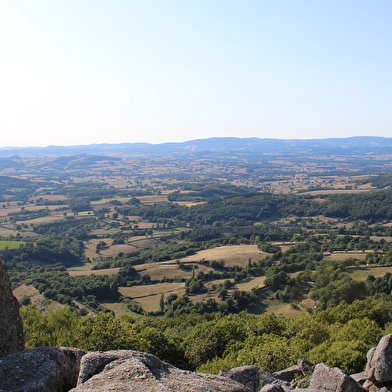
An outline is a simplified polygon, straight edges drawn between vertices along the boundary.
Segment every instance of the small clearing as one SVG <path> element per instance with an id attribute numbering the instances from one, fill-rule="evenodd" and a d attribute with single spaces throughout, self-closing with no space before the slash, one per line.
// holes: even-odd
<path id="1" fill-rule="evenodd" d="M 70 276 L 82 276 L 87 275 L 85 276 L 94 275 L 106 275 L 111 276 L 117 274 L 120 268 L 111 268 L 105 269 L 91 270 L 91 266 L 95 264 L 89 264 L 89 265 L 81 267 L 72 267 L 68 269 L 67 270 Z"/>
<path id="2" fill-rule="evenodd" d="M 392 273 L 392 266 L 365 266 L 361 267 L 355 267 L 357 268 L 352 267 L 347 269 L 347 271 L 352 279 L 356 280 L 357 281 L 365 281 L 369 275 L 372 275 L 377 278 L 378 277 L 383 276 L 388 272 Z"/>
<path id="3" fill-rule="evenodd" d="M 216 261 L 225 260 L 225 267 L 242 266 L 242 267 L 247 265 L 249 258 L 254 262 L 262 259 L 268 254 L 260 251 L 257 247 L 257 245 L 230 245 L 228 246 L 217 247 L 200 251 L 193 255 L 187 256 L 180 261 L 185 262 L 191 262 L 203 260 Z"/>

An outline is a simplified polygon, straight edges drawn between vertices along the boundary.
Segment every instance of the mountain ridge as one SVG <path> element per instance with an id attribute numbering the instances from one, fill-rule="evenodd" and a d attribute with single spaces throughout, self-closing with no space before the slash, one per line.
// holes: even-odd
<path id="1" fill-rule="evenodd" d="M 286 139 L 264 138 L 213 137 L 204 139 L 195 139 L 183 142 L 168 142 L 156 144 L 146 143 L 107 143 L 67 146 L 58 146 L 52 145 L 44 147 L 0 147 L 0 156 L 5 156 L 23 155 L 27 156 L 36 155 L 40 156 L 55 155 L 72 155 L 80 153 L 87 154 L 99 154 L 107 156 L 119 155 L 145 154 L 149 155 L 160 154 L 186 154 L 200 152 L 275 153 L 281 152 L 294 153 L 326 154 L 330 155 L 342 153 L 346 155 L 357 153 L 392 153 L 392 138 L 372 136 L 354 136 L 356 137 L 313 139 Z"/>

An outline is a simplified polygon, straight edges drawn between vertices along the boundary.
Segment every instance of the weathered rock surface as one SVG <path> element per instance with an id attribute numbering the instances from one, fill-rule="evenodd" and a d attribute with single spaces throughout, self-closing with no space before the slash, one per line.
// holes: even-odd
<path id="1" fill-rule="evenodd" d="M 296 376 L 303 376 L 303 374 L 302 369 L 300 365 L 297 364 L 290 367 L 280 371 L 274 372 L 273 375 L 274 376 L 281 380 L 289 382 L 293 380 Z"/>
<path id="2" fill-rule="evenodd" d="M 285 392 L 285 391 L 281 385 L 277 384 L 268 384 L 261 388 L 260 392 Z"/>
<path id="3" fill-rule="evenodd" d="M 279 380 L 279 379 L 269 372 L 267 371 L 259 371 L 259 380 L 260 386 L 262 386 L 273 383 Z"/>
<path id="4" fill-rule="evenodd" d="M 379 382 L 383 382 L 392 381 L 392 334 L 383 337 L 380 341 L 377 347 L 373 348 L 368 352 L 367 357 L 367 362 L 366 371 L 368 375 L 370 380 Z"/>
<path id="5" fill-rule="evenodd" d="M 352 377 L 356 382 L 361 383 L 365 382 L 369 377 L 367 373 L 368 372 L 363 372 L 359 373 L 351 374 L 350 377 Z"/>
<path id="6" fill-rule="evenodd" d="M 74 348 L 64 348 L 41 347 L 33 349 L 20 351 L 6 357 L 0 358 L 0 392 L 62 392 L 67 391 L 76 385 L 80 366 L 80 360 L 85 353 L 84 351 Z"/>
<path id="7" fill-rule="evenodd" d="M 0 321 L 1 319 L 0 328 L 0 357 L 11 354 L 24 349 L 24 343 L 23 324 L 19 312 L 19 303 L 12 293 L 11 285 L 8 273 L 2 261 L 0 259 Z"/>
<path id="8" fill-rule="evenodd" d="M 82 359 L 79 379 L 77 387 L 71 392 L 105 392 L 109 391 L 124 392 L 162 392 L 166 391 L 209 392 L 252 392 L 249 388 L 231 379 L 215 375 L 196 373 L 179 369 L 162 361 L 153 355 L 146 353 L 129 350 L 118 350 L 114 351 L 88 353 Z"/>
<path id="9" fill-rule="evenodd" d="M 247 365 L 249 366 L 245 366 L 233 368 L 228 371 L 222 370 L 217 374 L 220 376 L 226 377 L 234 380 L 248 387 L 252 391 L 257 392 L 259 388 L 259 372 L 256 366 L 252 365 Z"/>
<path id="10" fill-rule="evenodd" d="M 310 381 L 309 389 L 312 390 L 312 389 L 327 392 L 362 392 L 363 388 L 352 378 L 339 369 L 337 368 L 330 368 L 324 364 L 316 364 L 313 374 Z"/>

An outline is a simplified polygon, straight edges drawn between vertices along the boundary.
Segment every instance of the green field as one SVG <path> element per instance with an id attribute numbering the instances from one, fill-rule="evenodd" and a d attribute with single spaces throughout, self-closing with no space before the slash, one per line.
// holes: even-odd
<path id="1" fill-rule="evenodd" d="M 357 281 L 365 281 L 369 275 L 374 275 L 372 276 L 378 277 L 383 276 L 388 272 L 392 273 L 392 266 L 367 266 L 365 267 L 354 267 L 348 268 L 348 270 L 350 277 Z"/>
<path id="2" fill-rule="evenodd" d="M 11 249 L 15 249 L 20 247 L 21 245 L 25 244 L 24 242 L 16 241 L 10 241 L 4 240 L 6 241 L 0 241 L 0 250 L 2 250 L 6 248 Z"/>
<path id="3" fill-rule="evenodd" d="M 109 302 L 101 302 L 101 305 L 110 310 L 113 311 L 116 316 L 121 316 L 125 314 L 130 314 L 130 313 L 126 308 L 122 302 L 115 301 L 111 301 Z M 140 317 L 140 315 L 135 313 L 131 312 L 133 314 Z"/>

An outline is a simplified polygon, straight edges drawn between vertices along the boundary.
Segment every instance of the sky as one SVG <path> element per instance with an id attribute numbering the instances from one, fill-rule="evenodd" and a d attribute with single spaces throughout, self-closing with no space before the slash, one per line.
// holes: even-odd
<path id="1" fill-rule="evenodd" d="M 317 139 L 333 137 L 372 136 L 392 137 L 392 0 L 84 0 L 0 0 L 0 147 L 13 146 L 79 145 L 96 143 L 177 142 L 210 137 L 249 137 L 291 139 Z"/>

